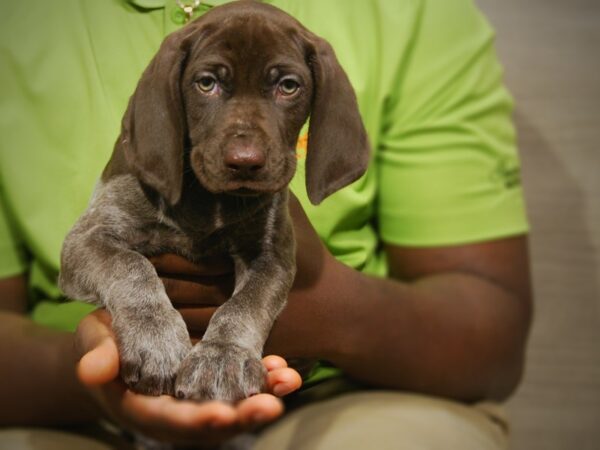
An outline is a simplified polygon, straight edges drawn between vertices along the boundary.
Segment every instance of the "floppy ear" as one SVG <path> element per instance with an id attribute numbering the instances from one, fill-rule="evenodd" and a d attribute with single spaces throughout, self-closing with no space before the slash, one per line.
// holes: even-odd
<path id="1" fill-rule="evenodd" d="M 166 38 L 156 55 L 145 70 L 130 101 L 122 123 L 122 128 L 118 143 L 122 148 L 128 167 L 141 181 L 154 189 L 172 205 L 180 201 L 182 186 L 186 125 L 180 86 L 180 81 L 189 48 L 190 29 L 183 29 Z"/>
<path id="2" fill-rule="evenodd" d="M 310 118 L 306 167 L 306 186 L 309 199 L 315 205 L 331 194 L 359 178 L 366 170 L 369 159 L 369 145 L 366 132 L 360 116 L 354 91 L 346 74 L 340 65 L 331 46 L 324 40 L 313 35 L 308 62 L 312 70 L 314 87 L 312 108 Z"/>

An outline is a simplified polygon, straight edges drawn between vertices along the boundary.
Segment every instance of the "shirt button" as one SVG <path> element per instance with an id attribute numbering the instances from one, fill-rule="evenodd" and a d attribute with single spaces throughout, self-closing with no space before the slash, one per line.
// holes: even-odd
<path id="1" fill-rule="evenodd" d="M 179 26 L 186 24 L 188 22 L 188 18 L 186 12 L 180 6 L 174 5 L 170 12 L 171 21 L 175 24 Z M 193 11 L 192 16 L 189 20 L 190 22 L 196 18 L 212 8 L 212 4 L 202 1 Z M 184 5 L 186 5 L 193 2 L 189 0 L 183 2 Z"/>
<path id="2" fill-rule="evenodd" d="M 186 15 L 184 11 L 178 7 L 176 7 L 172 9 L 171 14 L 171 19 L 175 24 L 179 25 L 183 25 L 186 21 Z"/>

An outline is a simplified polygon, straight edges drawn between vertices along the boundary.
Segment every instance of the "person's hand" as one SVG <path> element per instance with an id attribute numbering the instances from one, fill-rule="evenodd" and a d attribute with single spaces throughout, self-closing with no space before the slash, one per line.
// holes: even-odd
<path id="1" fill-rule="evenodd" d="M 274 420 L 283 413 L 283 404 L 278 398 L 300 388 L 301 382 L 299 374 L 288 367 L 284 359 L 276 356 L 267 356 L 262 360 L 268 372 L 267 381 L 269 393 L 259 394 L 232 405 L 216 401 L 201 403 L 178 400 L 169 396 L 151 397 L 137 394 L 128 389 L 119 378 L 119 358 L 115 339 L 110 327 L 111 317 L 105 310 L 97 310 L 84 318 L 80 323 L 75 335 L 76 349 L 79 359 L 77 366 L 77 375 L 80 381 L 89 391 L 106 415 L 125 428 L 139 432 L 151 438 L 181 444 L 215 445 L 239 433 Z"/>
<path id="2" fill-rule="evenodd" d="M 214 257 L 195 264 L 175 254 L 164 254 L 150 258 L 163 282 L 167 294 L 175 308 L 180 312 L 188 328 L 193 342 L 201 339 L 208 325 L 210 319 L 218 307 L 230 298 L 234 288 L 234 272 L 233 261 L 226 257 Z"/>

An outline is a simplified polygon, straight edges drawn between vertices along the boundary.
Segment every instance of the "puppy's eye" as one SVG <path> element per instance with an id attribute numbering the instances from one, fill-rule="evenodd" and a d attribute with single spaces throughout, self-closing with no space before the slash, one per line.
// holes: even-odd
<path id="1" fill-rule="evenodd" d="M 217 82 L 215 78 L 211 76 L 203 76 L 196 81 L 196 85 L 199 90 L 204 93 L 211 93 L 217 86 Z"/>
<path id="2" fill-rule="evenodd" d="M 278 93 L 284 96 L 291 96 L 297 93 L 300 87 L 300 84 L 292 78 L 285 78 L 280 81 L 278 88 Z"/>

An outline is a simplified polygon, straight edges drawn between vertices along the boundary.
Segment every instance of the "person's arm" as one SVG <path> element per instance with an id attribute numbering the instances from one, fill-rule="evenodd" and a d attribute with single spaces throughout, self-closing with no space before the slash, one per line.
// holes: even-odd
<path id="1" fill-rule="evenodd" d="M 260 394 L 234 405 L 217 402 L 198 403 L 178 400 L 168 396 L 152 397 L 135 394 L 127 389 L 118 377 L 119 365 L 117 346 L 110 328 L 110 315 L 101 309 L 88 315 L 80 323 L 76 333 L 60 332 L 36 324 L 23 314 L 27 303 L 25 276 L 0 279 L 0 366 L 4 369 L 0 392 L 3 407 L 0 411 L 0 426 L 44 426 L 86 423 L 105 417 L 124 427 L 142 432 L 147 436 L 185 444 L 201 442 L 216 444 L 240 432 L 272 421 L 283 413 L 283 404 L 275 397 L 285 395 L 297 389 L 302 384 L 298 373 L 288 367 L 282 358 L 274 356 L 264 357 L 263 362 L 268 372 L 267 383 L 270 394 Z"/>
<path id="2" fill-rule="evenodd" d="M 322 249 L 323 275 L 313 287 L 316 294 L 309 304 L 309 297 L 290 298 L 293 320 L 282 317 L 281 325 L 299 329 L 298 337 L 287 330 L 288 341 L 312 344 L 304 349 L 323 351 L 322 355 L 353 377 L 378 386 L 409 390 L 464 400 L 506 397 L 516 386 L 522 370 L 524 349 L 531 313 L 525 221 L 519 179 L 519 165 L 511 119 L 512 102 L 502 83 L 502 70 L 493 48 L 493 32 L 471 1 L 417 3 L 409 51 L 400 55 L 391 27 L 381 50 L 388 51 L 386 64 L 394 64 L 396 77 L 382 77 L 382 89 L 387 95 L 379 135 L 373 135 L 377 184 L 374 212 L 378 234 L 389 260 L 390 278 L 383 281 L 343 267 Z M 320 337 L 310 332 L 313 320 L 323 332 Z M 307 301 L 306 309 L 295 306 Z"/>
<path id="3" fill-rule="evenodd" d="M 531 318 L 531 299 L 526 236 L 522 236 L 469 245 L 420 249 L 386 245 L 391 279 L 377 278 L 363 274 L 338 262 L 322 244 L 299 204 L 295 202 L 292 207 L 297 243 L 297 276 L 286 307 L 276 322 L 266 345 L 265 352 L 286 356 L 327 360 L 344 370 L 346 374 L 373 386 L 407 390 L 472 402 L 485 398 L 504 399 L 515 389 L 521 376 L 525 344 Z M 215 309 L 204 305 L 218 305 L 228 297 L 227 289 L 220 292 L 214 286 L 170 276 L 164 272 L 193 274 L 193 265 L 171 255 L 154 260 L 166 283 L 167 293 L 176 304 L 189 306 L 181 310 L 189 327 L 201 335 Z"/>
<path id="4" fill-rule="evenodd" d="M 52 425 L 83 422 L 99 417 L 99 410 L 85 390 L 77 380 L 75 372 L 74 334 L 52 330 L 36 324 L 24 315 L 27 304 L 26 279 L 24 274 L 0 280 L 0 361 L 2 361 L 2 383 L 0 383 L 0 397 L 4 406 L 0 409 L 0 425 Z"/>
<path id="5" fill-rule="evenodd" d="M 307 219 L 296 211 L 295 216 L 301 251 L 306 248 L 305 256 L 299 256 L 299 278 L 286 308 L 277 322 L 268 342 L 267 351 L 279 352 L 284 355 L 325 359 L 342 369 L 350 376 L 376 386 L 409 390 L 469 401 L 487 398 L 503 399 L 515 389 L 521 376 L 525 344 L 531 318 L 531 299 L 526 238 L 521 236 L 478 244 L 426 249 L 408 248 L 386 245 L 392 279 L 384 279 L 367 276 L 336 261 L 319 242 Z M 303 269 L 303 265 L 323 267 L 320 274 L 301 278 L 312 269 Z"/>

